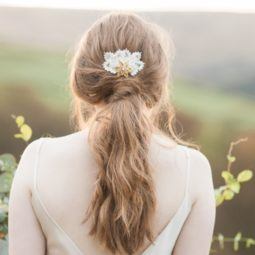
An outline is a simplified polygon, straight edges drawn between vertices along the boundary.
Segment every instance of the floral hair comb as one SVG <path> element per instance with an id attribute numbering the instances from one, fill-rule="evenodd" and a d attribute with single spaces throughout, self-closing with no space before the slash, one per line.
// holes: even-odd
<path id="1" fill-rule="evenodd" d="M 141 52 L 135 52 L 131 53 L 128 49 L 124 49 L 124 50 L 119 49 L 115 52 L 105 52 L 104 55 L 105 62 L 104 60 L 103 66 L 105 70 L 110 72 L 113 74 L 117 74 L 118 76 L 122 76 L 127 77 L 130 73 L 133 77 L 134 76 L 141 70 L 142 70 L 144 66 L 144 62 L 140 60 L 141 58 Z"/>

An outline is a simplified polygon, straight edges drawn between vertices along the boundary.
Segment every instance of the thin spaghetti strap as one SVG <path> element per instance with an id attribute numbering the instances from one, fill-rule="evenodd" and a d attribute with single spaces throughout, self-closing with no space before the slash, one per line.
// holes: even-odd
<path id="1" fill-rule="evenodd" d="M 37 190 L 37 183 L 38 167 L 39 162 L 40 150 L 44 139 L 45 138 L 41 137 L 38 142 L 39 143 L 37 147 L 35 159 L 34 174 L 34 189 Z"/>
<path id="2" fill-rule="evenodd" d="M 186 180 L 185 195 L 187 197 L 189 197 L 189 193 L 190 179 L 190 151 L 189 147 L 185 146 L 184 146 L 186 153 L 187 162 L 186 173 Z"/>

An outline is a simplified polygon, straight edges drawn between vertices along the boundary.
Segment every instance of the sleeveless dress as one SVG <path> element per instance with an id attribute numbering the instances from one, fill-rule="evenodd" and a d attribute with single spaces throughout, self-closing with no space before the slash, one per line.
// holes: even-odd
<path id="1" fill-rule="evenodd" d="M 37 172 L 39 160 L 40 150 L 43 140 L 48 138 L 43 137 L 39 139 L 36 156 L 34 170 L 34 186 L 32 191 L 32 195 L 31 202 L 37 218 L 41 226 L 43 231 L 46 238 L 46 255 L 56 254 L 67 255 L 92 255 L 83 253 L 77 245 L 71 238 L 56 221 L 50 214 L 46 206 L 41 199 L 37 184 Z M 190 159 L 189 148 L 183 145 L 177 145 L 181 150 L 185 150 L 187 162 L 186 166 L 186 183 L 184 197 L 178 209 L 167 225 L 163 229 L 160 233 L 156 238 L 153 243 L 148 246 L 140 255 L 153 255 L 157 254 L 164 255 L 171 255 L 176 241 L 181 231 L 183 225 L 189 214 L 191 210 L 191 204 L 188 193 L 189 187 L 190 165 Z"/>

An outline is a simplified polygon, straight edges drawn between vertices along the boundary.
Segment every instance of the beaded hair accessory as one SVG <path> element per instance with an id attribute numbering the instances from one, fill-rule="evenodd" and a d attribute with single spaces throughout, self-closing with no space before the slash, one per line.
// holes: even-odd
<path id="1" fill-rule="evenodd" d="M 144 65 L 144 62 L 140 60 L 141 58 L 141 52 L 136 51 L 136 52 L 131 53 L 128 49 L 124 49 L 124 50 L 119 49 L 115 52 L 105 52 L 104 55 L 104 60 L 103 66 L 106 71 L 108 71 L 113 74 L 117 74 L 117 76 L 121 76 L 128 77 L 129 74 L 133 76 L 135 76 L 139 71 L 143 69 Z"/>

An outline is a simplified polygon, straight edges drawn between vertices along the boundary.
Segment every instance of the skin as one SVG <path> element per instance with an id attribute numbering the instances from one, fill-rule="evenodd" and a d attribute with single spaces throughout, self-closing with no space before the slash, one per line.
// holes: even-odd
<path id="1" fill-rule="evenodd" d="M 87 135 L 87 129 L 69 135 L 56 138 L 51 138 L 44 142 L 41 151 L 38 172 L 40 177 L 38 187 L 41 197 L 51 215 L 71 237 L 85 254 L 102 255 L 112 255 L 103 249 L 85 233 L 89 231 L 89 222 L 83 225 L 79 224 L 90 201 L 96 176 L 96 168 L 84 139 Z M 175 245 L 173 255 L 193 254 L 200 255 L 209 254 L 215 219 L 215 203 L 211 168 L 207 158 L 200 152 L 194 149 L 190 149 L 190 171 L 189 196 L 192 206 L 190 214 L 185 222 Z M 34 166 L 38 139 L 28 145 L 23 153 L 12 185 L 9 210 L 9 255 L 46 255 L 46 239 L 32 206 L 31 200 L 33 185 Z M 152 140 L 150 155 L 151 160 L 155 166 L 154 176 L 158 205 L 153 223 L 153 231 L 156 237 L 174 215 L 182 201 L 184 193 L 187 161 L 183 150 L 177 150 L 175 142 L 159 134 L 155 134 Z M 140 255 L 150 243 L 145 242 L 143 246 L 134 255 Z M 69 204 L 73 210 L 67 210 Z M 59 255 L 57 252 L 49 255 Z"/>

